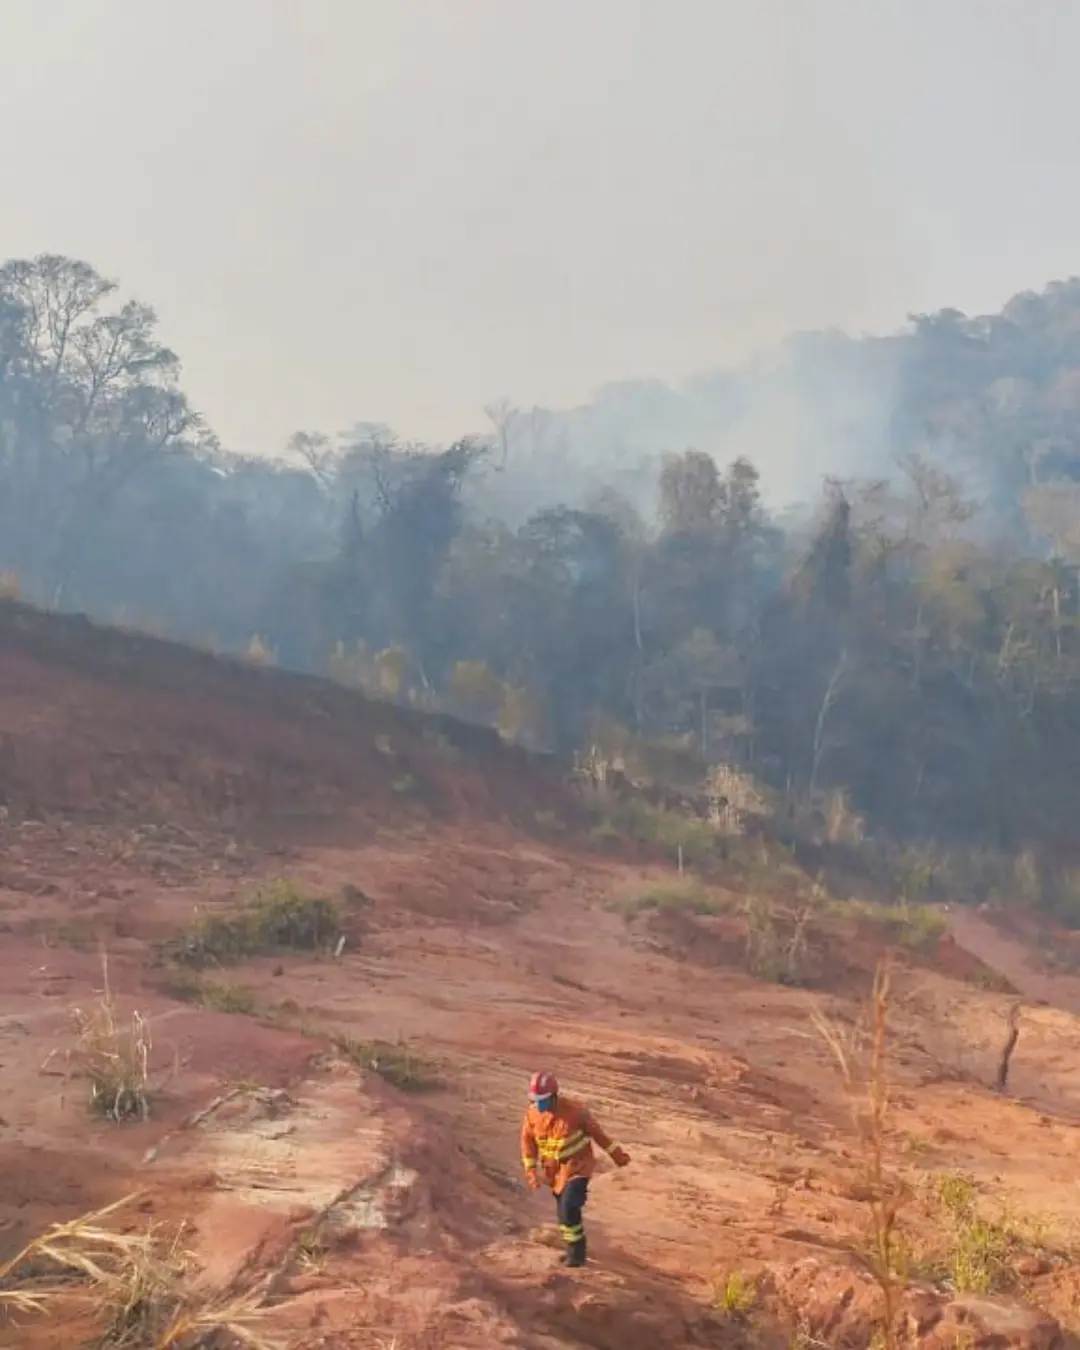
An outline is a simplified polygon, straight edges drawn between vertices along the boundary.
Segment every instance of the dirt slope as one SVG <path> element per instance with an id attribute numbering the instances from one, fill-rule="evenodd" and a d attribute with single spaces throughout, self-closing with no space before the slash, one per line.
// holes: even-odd
<path id="1" fill-rule="evenodd" d="M 868 1226 L 858 1144 L 836 1064 L 809 1019 L 815 1005 L 849 1028 L 858 1020 L 875 949 L 849 943 L 845 980 L 816 995 L 752 980 L 701 928 L 659 935 L 612 912 L 606 902 L 656 869 L 529 832 L 537 811 L 573 812 L 557 766 L 504 749 L 488 734 L 416 718 L 311 682 L 234 667 L 176 648 L 0 606 L 0 1261 L 40 1228 L 138 1191 L 128 1224 L 185 1222 L 206 1288 L 258 1288 L 268 1331 L 292 1347 L 523 1347 L 868 1346 L 876 1333 L 877 1293 L 859 1265 Z M 1008 1098 L 990 1091 L 1009 997 L 950 977 L 957 955 L 894 969 L 889 1161 L 912 1187 L 902 1224 L 930 1288 L 949 1285 L 924 1254 L 953 1239 L 932 1199 L 935 1173 L 966 1173 L 988 1213 L 1007 1211 L 1041 1236 L 1009 1254 L 1019 1321 L 997 1344 L 1065 1344 L 1026 1310 L 1025 1298 L 1071 1319 L 1080 1081 L 1072 1003 L 1027 1009 Z M 256 958 L 217 974 L 251 1011 L 214 1012 L 180 997 L 155 945 L 266 876 L 287 876 L 306 892 L 346 898 L 348 938 L 341 956 Z M 587 1214 L 593 1262 L 584 1273 L 558 1268 L 549 1199 L 521 1187 L 517 1133 L 528 1072 L 551 1066 L 633 1153 L 625 1173 L 601 1162 Z M 145 1014 L 152 1028 L 155 1095 L 149 1120 L 118 1126 L 91 1117 L 72 1060 L 72 1008 L 88 1008 L 101 984 L 100 943 L 120 1008 Z M 981 1329 L 1002 1309 L 948 1302 L 947 1289 L 908 1307 L 905 1336 L 921 1344 L 988 1343 Z M 27 1318 L 0 1331 L 5 1347 L 78 1344 L 91 1328 L 75 1303 L 50 1323 Z M 1003 957 L 996 930 L 957 923 L 956 937 L 990 965 Z M 401 1091 L 402 1057 L 406 1076 L 430 1079 L 428 1092 Z"/>

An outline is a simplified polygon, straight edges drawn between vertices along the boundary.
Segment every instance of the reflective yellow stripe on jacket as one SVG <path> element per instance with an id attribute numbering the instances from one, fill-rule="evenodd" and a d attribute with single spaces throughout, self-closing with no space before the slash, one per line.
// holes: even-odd
<path id="1" fill-rule="evenodd" d="M 589 1145 L 589 1140 L 584 1130 L 579 1129 L 565 1138 L 544 1138 L 537 1141 L 540 1157 L 545 1161 L 562 1163 L 579 1153 Z"/>

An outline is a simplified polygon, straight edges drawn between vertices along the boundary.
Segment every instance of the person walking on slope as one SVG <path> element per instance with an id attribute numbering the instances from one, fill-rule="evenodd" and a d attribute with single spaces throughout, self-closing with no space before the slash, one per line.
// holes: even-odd
<path id="1" fill-rule="evenodd" d="M 541 1072 L 533 1075 L 529 1085 L 529 1102 L 521 1128 L 521 1151 L 527 1185 L 534 1190 L 540 1186 L 541 1175 L 555 1196 L 558 1224 L 565 1246 L 562 1262 L 571 1267 L 585 1266 L 587 1257 L 587 1244 L 582 1218 L 589 1182 L 595 1168 L 594 1142 L 607 1152 L 617 1167 L 625 1167 L 630 1161 L 630 1155 L 612 1140 L 584 1106 L 560 1094 L 558 1081 L 552 1073 Z"/>

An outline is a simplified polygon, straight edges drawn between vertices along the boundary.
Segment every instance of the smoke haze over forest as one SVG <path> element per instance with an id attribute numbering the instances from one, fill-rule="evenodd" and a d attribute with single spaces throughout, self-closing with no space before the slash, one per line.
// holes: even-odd
<path id="1" fill-rule="evenodd" d="M 800 802 L 846 793 L 872 829 L 972 837 L 1006 850 L 1069 831 L 1080 749 L 1080 283 L 1074 274 L 1080 215 L 1072 154 L 1080 102 L 1070 67 L 1080 16 L 995 3 L 835 5 L 730 5 L 601 0 L 585 6 L 312 4 L 271 10 L 244 0 L 162 9 L 67 0 L 45 10 L 17 1 L 4 12 L 0 89 L 6 182 L 19 186 L 0 224 L 0 282 L 0 567 L 8 593 L 334 678 L 400 702 L 455 711 L 530 746 L 570 751 L 595 742 L 682 754 L 687 775 L 734 763 Z"/>

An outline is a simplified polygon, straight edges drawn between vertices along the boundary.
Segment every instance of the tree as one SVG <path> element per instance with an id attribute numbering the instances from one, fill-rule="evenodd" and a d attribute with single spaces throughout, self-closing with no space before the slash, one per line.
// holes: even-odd
<path id="1" fill-rule="evenodd" d="M 178 387 L 179 359 L 157 339 L 154 310 L 133 300 L 109 307 L 117 288 L 86 263 L 50 254 L 33 259 L 12 261 L 0 268 L 0 311 L 6 316 L 0 335 L 7 411 L 4 455 L 18 506 L 38 527 L 50 517 L 49 557 L 41 561 L 52 574 L 54 603 L 64 603 L 75 574 L 86 564 L 87 547 L 107 527 L 113 502 L 135 474 L 176 446 L 206 438 L 205 428 Z M 59 511 L 51 509 L 57 495 L 64 501 Z M 17 377 L 16 388 L 9 383 L 12 371 Z"/>
<path id="2" fill-rule="evenodd" d="M 659 514 L 663 529 L 670 534 L 688 534 L 712 530 L 723 503 L 724 492 L 716 462 L 709 454 L 689 449 L 681 455 L 669 455 L 664 458 L 659 481 Z"/>
<path id="3" fill-rule="evenodd" d="M 970 317 L 950 310 L 916 317 L 907 331 L 867 340 L 818 333 L 789 343 L 772 367 L 717 372 L 678 391 L 658 381 L 626 382 L 567 412 L 491 403 L 492 435 L 440 445 L 407 444 L 380 422 L 358 422 L 346 434 L 296 433 L 283 463 L 226 454 L 189 408 L 175 354 L 160 340 L 154 315 L 83 262 L 47 255 L 0 266 L 0 571 L 7 591 L 200 640 L 243 655 L 253 635 L 286 667 L 326 672 L 372 693 L 426 707 L 442 701 L 528 745 L 571 752 L 598 726 L 614 726 L 652 772 L 704 777 L 708 760 L 730 757 L 793 798 L 844 791 L 874 832 L 1000 846 L 1070 847 L 1080 772 L 1080 280 L 1015 297 L 999 314 Z M 817 509 L 778 515 L 767 507 L 755 464 L 732 454 L 759 403 L 795 396 L 848 453 L 865 442 L 871 476 L 829 480 Z M 821 414 L 822 403 L 843 405 L 843 424 Z M 664 454 L 666 447 L 698 443 L 714 450 Z"/>

